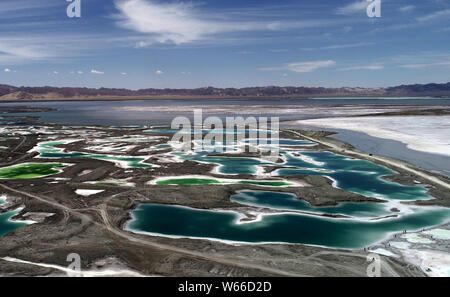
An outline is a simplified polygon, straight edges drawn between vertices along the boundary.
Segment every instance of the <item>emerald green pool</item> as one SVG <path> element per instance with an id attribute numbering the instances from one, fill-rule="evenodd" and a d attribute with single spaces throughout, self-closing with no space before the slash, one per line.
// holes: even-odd
<path id="1" fill-rule="evenodd" d="M 17 210 L 15 211 L 11 211 L 6 213 L 0 214 L 0 236 L 3 236 L 8 233 L 19 228 L 27 225 L 27 223 L 25 222 L 17 222 L 9 220 L 20 212 Z"/>
<path id="2" fill-rule="evenodd" d="M 331 207 L 313 207 L 289 193 L 284 193 L 249 191 L 242 191 L 230 197 L 233 202 L 255 207 L 255 212 L 262 208 L 272 209 L 272 213 L 261 213 L 256 220 L 249 222 L 241 221 L 242 215 L 236 212 L 217 210 L 203 210 L 171 205 L 143 204 L 132 212 L 133 219 L 125 227 L 131 231 L 165 236 L 201 238 L 226 241 L 254 243 L 269 242 L 296 243 L 353 249 L 368 246 L 385 238 L 394 232 L 418 230 L 450 221 L 450 208 L 423 207 L 401 204 L 402 201 L 433 199 L 423 185 L 407 186 L 385 180 L 384 176 L 395 174 L 391 169 L 367 161 L 350 158 L 330 152 L 291 150 L 280 152 L 285 160 L 284 164 L 275 164 L 285 167 L 272 172 L 272 176 L 287 177 L 291 175 L 321 175 L 332 179 L 335 187 L 366 196 L 382 199 L 387 203 L 366 202 L 362 203 L 344 203 Z M 276 165 L 254 158 L 215 157 L 206 152 L 187 154 L 177 152 L 178 157 L 199 162 L 217 164 L 219 174 L 255 174 L 261 165 Z M 327 217 L 322 215 L 342 215 L 346 218 Z M 399 208 L 400 212 L 391 212 L 391 208 Z M 198 181 L 190 180 L 194 186 Z"/>
<path id="3" fill-rule="evenodd" d="M 66 152 L 62 149 L 54 147 L 57 145 L 65 144 L 68 142 L 62 141 L 57 141 L 55 142 L 50 142 L 40 143 L 35 150 L 39 152 L 39 156 L 42 158 L 89 158 L 107 161 L 119 163 L 123 163 L 127 168 L 152 168 L 152 165 L 143 163 L 147 158 L 135 157 L 126 157 L 110 155 L 102 154 L 92 154 L 81 152 Z"/>
<path id="4" fill-rule="evenodd" d="M 405 230 L 411 231 L 444 223 L 450 221 L 450 209 L 399 205 L 401 201 L 432 199 L 423 185 L 406 186 L 382 178 L 395 172 L 385 167 L 367 161 L 355 159 L 329 152 L 304 151 L 300 148 L 292 150 L 293 146 L 307 146 L 311 143 L 299 141 L 288 141 L 283 144 L 290 146 L 289 150 L 280 152 L 284 159 L 284 163 L 273 163 L 256 158 L 213 156 L 214 152 L 204 151 L 192 154 L 173 152 L 179 159 L 219 165 L 216 172 L 226 175 L 248 174 L 253 175 L 257 174 L 263 166 L 284 166 L 271 174 L 286 179 L 293 175 L 321 175 L 332 179 L 335 187 L 366 196 L 382 199 L 387 203 L 343 203 L 333 207 L 313 207 L 289 193 L 283 193 L 256 191 L 242 191 L 230 197 L 231 201 L 255 208 L 255 212 L 262 208 L 272 209 L 271 213 L 262 213 L 253 221 L 241 221 L 243 214 L 230 211 L 196 209 L 178 206 L 151 204 L 143 204 L 131 212 L 133 219 L 127 223 L 126 228 L 132 231 L 166 236 L 204 238 L 227 241 L 252 243 L 271 242 L 296 243 L 342 248 L 361 248 L 372 244 L 385 238 L 394 232 Z M 142 166 L 143 158 L 131 158 L 76 152 L 66 152 L 54 147 L 58 142 L 40 145 L 41 158 L 54 158 L 82 157 L 124 162 L 129 166 Z M 231 179 L 197 178 L 171 178 L 166 180 L 158 180 L 157 185 L 175 185 L 192 186 L 212 184 L 229 184 Z M 286 181 L 237 180 L 236 183 L 266 186 L 287 186 Z M 343 215 L 347 218 L 333 218 L 322 215 Z M 393 206 L 400 208 L 400 212 L 390 212 Z"/>
<path id="5" fill-rule="evenodd" d="M 427 193 L 427 189 L 421 185 L 407 186 L 387 181 L 381 177 L 397 173 L 383 166 L 364 160 L 350 158 L 330 152 L 307 152 L 299 151 L 298 156 L 282 151 L 281 152 L 286 161 L 284 164 L 276 164 L 253 158 L 245 158 L 223 157 L 211 156 L 212 153 L 204 152 L 200 152 L 193 154 L 187 154 L 180 152 L 171 153 L 177 156 L 182 160 L 190 160 L 204 163 L 217 164 L 219 173 L 227 175 L 247 174 L 254 175 L 258 172 L 259 167 L 265 165 L 278 165 L 290 168 L 276 170 L 271 175 L 283 177 L 291 175 L 319 175 L 328 177 L 334 180 L 334 186 L 348 191 L 375 198 L 405 200 L 414 200 L 433 199 Z"/>
<path id="6" fill-rule="evenodd" d="M 298 157 L 291 154 L 283 153 L 286 159 L 284 166 L 288 166 L 293 168 L 276 170 L 273 175 L 283 176 L 290 175 L 320 175 L 329 177 L 335 181 L 334 186 L 348 191 L 357 193 L 365 196 L 385 199 L 408 200 L 416 200 L 433 199 L 427 193 L 427 189 L 421 185 L 407 186 L 385 180 L 381 177 L 397 173 L 385 167 L 368 161 L 350 158 L 330 152 L 299 152 L 300 156 Z"/>
<path id="7" fill-rule="evenodd" d="M 265 162 L 259 159 L 253 158 L 245 158 L 225 157 L 209 156 L 214 153 L 203 152 L 199 152 L 194 154 L 186 154 L 182 152 L 173 152 L 172 154 L 184 161 L 185 160 L 195 161 L 205 163 L 215 164 L 219 165 L 218 172 L 222 174 L 229 175 L 236 175 L 240 174 L 251 175 L 257 174 L 258 166 L 265 165 L 274 165 L 271 163 Z"/>
<path id="8" fill-rule="evenodd" d="M 140 232 L 158 235 L 181 237 L 206 238 L 227 241 L 255 243 L 270 242 L 293 243 L 325 246 L 330 247 L 356 249 L 365 247 L 383 239 L 391 233 L 405 230 L 416 230 L 426 227 L 440 224 L 449 219 L 450 209 L 434 209 L 418 210 L 411 214 L 405 215 L 399 218 L 374 221 L 359 221 L 340 219 L 333 219 L 321 217 L 288 213 L 264 216 L 261 221 L 242 224 L 238 224 L 239 216 L 235 213 L 194 209 L 184 207 L 153 204 L 140 205 L 132 214 L 134 219 L 128 223 L 126 228 L 134 232 Z"/>
<path id="9" fill-rule="evenodd" d="M 268 208 L 277 210 L 296 211 L 320 214 L 341 215 L 364 219 L 378 218 L 394 214 L 390 210 L 393 206 L 389 203 L 375 203 L 369 202 L 347 203 L 341 203 L 336 206 L 318 207 L 313 207 L 306 202 L 302 200 L 297 199 L 296 195 L 289 193 L 266 191 L 243 190 L 234 195 L 231 196 L 230 200 L 237 203 L 251 206 Z"/>
<path id="10" fill-rule="evenodd" d="M 0 236 L 3 236 L 8 233 L 14 230 L 24 226 L 28 224 L 29 223 L 23 222 L 17 222 L 9 220 L 20 212 L 20 210 L 14 210 L 16 211 L 12 211 L 0 214 Z M 5 197 L 0 197 L 0 204 L 3 204 L 5 201 Z"/>
<path id="11" fill-rule="evenodd" d="M 62 169 L 68 166 L 67 164 L 55 163 L 22 163 L 24 164 L 15 165 L 7 167 L 0 168 L 0 179 L 27 179 L 40 178 L 60 173 Z"/>

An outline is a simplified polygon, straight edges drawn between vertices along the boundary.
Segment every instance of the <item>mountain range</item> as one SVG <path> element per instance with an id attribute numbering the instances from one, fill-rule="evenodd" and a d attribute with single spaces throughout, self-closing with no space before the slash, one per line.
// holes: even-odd
<path id="1" fill-rule="evenodd" d="M 285 87 L 273 86 L 257 87 L 235 88 L 221 88 L 209 87 L 189 89 L 156 89 L 152 88 L 135 90 L 116 88 L 87 88 L 65 87 L 52 87 L 48 86 L 38 87 L 17 87 L 9 85 L 0 85 L 0 101 L 22 101 L 55 100 L 126 99 L 159 99 L 200 97 L 217 98 L 239 98 L 243 97 L 248 98 L 254 97 L 261 98 L 306 98 L 332 96 L 345 96 L 349 97 L 368 96 L 399 97 L 419 96 L 450 97 L 450 82 L 448 83 L 438 84 L 434 83 L 426 84 L 403 85 L 383 88 L 370 88 L 348 87 L 335 88 L 313 87 Z"/>

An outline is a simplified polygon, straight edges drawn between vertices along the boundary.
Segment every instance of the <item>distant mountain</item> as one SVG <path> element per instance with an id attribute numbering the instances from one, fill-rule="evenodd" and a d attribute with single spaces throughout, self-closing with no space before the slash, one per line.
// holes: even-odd
<path id="1" fill-rule="evenodd" d="M 400 95 L 407 95 L 422 94 L 436 96 L 450 96 L 450 82 L 445 84 L 434 84 L 436 83 L 425 84 L 403 85 L 394 87 L 386 88 L 387 93 L 391 94 Z"/>
<path id="2" fill-rule="evenodd" d="M 394 87 L 382 88 L 351 88 L 347 87 L 339 88 L 305 87 L 282 87 L 274 86 L 239 88 L 218 88 L 210 87 L 190 89 L 155 89 L 151 88 L 147 89 L 134 90 L 113 88 L 86 88 L 52 87 L 48 86 L 40 87 L 18 87 L 7 85 L 0 85 L 0 101 L 7 101 L 53 100 L 68 100 L 111 99 L 144 98 L 153 99 L 175 97 L 187 98 L 192 97 L 231 98 L 245 97 L 272 98 L 278 97 L 289 98 L 306 98 L 326 96 L 348 96 L 352 97 L 363 96 L 443 96 L 450 97 L 450 83 L 444 84 L 426 84 L 404 85 Z"/>

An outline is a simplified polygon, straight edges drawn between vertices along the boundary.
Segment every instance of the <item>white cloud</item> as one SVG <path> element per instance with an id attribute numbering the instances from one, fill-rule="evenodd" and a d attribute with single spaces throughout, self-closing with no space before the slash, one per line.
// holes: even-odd
<path id="1" fill-rule="evenodd" d="M 375 43 L 361 42 L 360 43 L 344 44 L 336 44 L 327 46 L 312 48 L 301 48 L 301 50 L 309 51 L 322 50 L 323 50 L 342 49 L 358 47 L 373 45 Z"/>
<path id="2" fill-rule="evenodd" d="M 92 68 L 91 73 L 94 74 L 103 75 L 104 73 L 104 72 L 93 69 Z"/>
<path id="3" fill-rule="evenodd" d="M 29 38 L 28 41 L 22 39 L 17 37 L 0 37 L 0 61 L 5 62 L 14 63 L 21 60 L 30 60 L 43 59 L 48 58 L 50 54 L 45 51 L 42 46 L 33 42 L 32 38 Z"/>
<path id="4" fill-rule="evenodd" d="M 263 22 L 259 21 L 245 21 L 228 18 L 225 13 L 215 14 L 208 11 L 203 11 L 193 4 L 183 2 L 163 3 L 150 0 L 115 0 L 115 6 L 119 12 L 115 17 L 117 21 L 117 25 L 123 28 L 135 31 L 142 34 L 142 40 L 136 42 L 136 48 L 146 47 L 155 43 L 169 43 L 180 44 L 213 39 L 215 35 L 222 33 L 249 31 L 275 31 L 288 29 L 327 26 L 331 21 L 319 20 L 291 21 L 281 22 L 277 20 L 267 21 Z"/>
<path id="5" fill-rule="evenodd" d="M 24 16 L 33 16 L 45 14 L 51 9 L 58 8 L 60 7 L 60 4 L 54 1 L 49 1 L 45 0 L 39 1 L 10 0 L 9 0 L 3 0 L 0 4 L 0 14 L 3 14 L 1 18 L 5 17 L 14 18 Z"/>
<path id="6" fill-rule="evenodd" d="M 360 70 L 380 70 L 384 69 L 384 65 L 380 64 L 373 64 L 369 65 L 357 66 L 352 66 L 340 69 L 342 71 Z"/>
<path id="7" fill-rule="evenodd" d="M 266 71 L 288 70 L 290 70 L 289 71 L 301 73 L 312 72 L 320 68 L 323 68 L 333 66 L 337 63 L 336 62 L 332 60 L 326 60 L 322 61 L 297 62 L 285 64 L 284 66 L 278 67 L 262 68 L 259 70 Z"/>
<path id="8" fill-rule="evenodd" d="M 289 51 L 289 49 L 270 49 L 267 51 L 274 53 L 284 53 Z"/>
<path id="9" fill-rule="evenodd" d="M 58 71 L 53 71 L 53 75 L 54 73 L 55 75 L 59 73 Z"/>
<path id="10" fill-rule="evenodd" d="M 12 72 L 12 70 L 8 68 L 6 68 L 5 67 L 4 72 Z"/>
<path id="11" fill-rule="evenodd" d="M 79 57 L 85 55 L 93 50 L 97 50 L 108 47 L 109 43 L 105 41 L 105 35 L 84 35 L 76 33 L 56 34 L 32 34 L 2 35 L 7 33 L 0 28 L 0 63 L 11 65 L 16 64 L 21 64 L 36 61 L 40 61 L 54 59 L 64 59 L 72 57 Z M 29 32 L 33 32 L 33 28 L 30 24 Z"/>
<path id="12" fill-rule="evenodd" d="M 359 1 L 353 2 L 345 6 L 341 7 L 339 7 L 336 11 L 337 14 L 341 14 L 346 15 L 353 14 L 366 10 L 368 3 L 366 0 L 362 1 Z"/>
<path id="13" fill-rule="evenodd" d="M 446 17 L 450 17 L 450 9 L 446 9 L 446 10 L 437 11 L 433 13 L 420 17 L 417 18 L 418 21 L 423 22 L 430 21 L 441 18 Z"/>
<path id="14" fill-rule="evenodd" d="M 446 67 L 450 66 L 450 54 L 446 51 L 422 51 L 412 54 L 407 54 L 397 55 L 390 58 L 386 62 L 391 64 L 392 66 L 409 69 L 417 69 L 431 67 Z"/>
<path id="15" fill-rule="evenodd" d="M 120 74 L 125 76 L 126 75 L 128 74 L 125 72 L 121 72 Z"/>
<path id="16" fill-rule="evenodd" d="M 77 71 L 77 74 L 81 74 L 79 75 L 83 74 L 83 71 Z"/>
<path id="17" fill-rule="evenodd" d="M 202 19 L 196 12 L 192 4 L 184 3 L 158 3 L 154 1 L 134 0 L 125 1 L 123 0 L 116 0 L 115 4 L 120 13 L 118 25 L 141 33 L 145 33 L 153 35 L 154 40 L 142 41 L 137 44 L 137 47 L 144 47 L 156 41 L 161 43 L 168 42 L 172 42 L 178 44 L 204 39 L 206 35 L 217 33 L 226 30 L 224 25 L 210 20 Z"/>
<path id="18" fill-rule="evenodd" d="M 429 67 L 450 66 L 450 61 L 443 61 L 441 62 L 429 63 L 411 64 L 405 64 L 399 66 L 402 68 L 413 69 L 417 69 Z"/>
<path id="19" fill-rule="evenodd" d="M 157 70 L 155 73 L 158 75 L 162 75 L 164 72 L 161 70 Z"/>
<path id="20" fill-rule="evenodd" d="M 335 61 L 329 60 L 325 60 L 327 61 L 320 61 L 304 62 L 300 62 L 288 64 L 288 68 L 287 69 L 292 71 L 295 72 L 312 72 L 320 68 L 328 67 L 332 66 L 336 64 Z"/>
<path id="21" fill-rule="evenodd" d="M 408 5 L 406 6 L 401 7 L 400 6 L 399 11 L 404 12 L 409 12 L 415 9 L 416 7 L 413 5 Z"/>
<path id="22" fill-rule="evenodd" d="M 30 62 L 57 59 L 61 60 L 73 57 L 78 57 L 87 54 L 89 50 L 93 49 L 109 47 L 105 41 L 105 35 L 100 32 L 96 34 L 87 34 L 78 30 L 67 29 L 67 20 L 63 17 L 59 18 L 54 16 L 61 14 L 65 16 L 66 1 L 44 0 L 0 0 L 0 17 L 1 21 L 0 26 L 0 63 L 8 65 L 24 64 Z"/>

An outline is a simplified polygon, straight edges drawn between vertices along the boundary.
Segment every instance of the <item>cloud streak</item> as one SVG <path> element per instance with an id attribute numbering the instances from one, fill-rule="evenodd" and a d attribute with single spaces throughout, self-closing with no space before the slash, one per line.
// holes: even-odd
<path id="1" fill-rule="evenodd" d="M 340 69 L 341 71 L 345 71 L 362 70 L 380 70 L 384 69 L 384 65 L 382 64 L 370 64 L 372 65 L 352 66 Z"/>
<path id="2" fill-rule="evenodd" d="M 368 4 L 369 3 L 365 0 L 361 1 L 358 1 L 354 2 L 342 7 L 339 7 L 336 11 L 335 10 L 336 14 L 344 15 L 348 15 L 358 13 L 365 10 L 367 8 Z"/>
<path id="3" fill-rule="evenodd" d="M 104 74 L 104 72 L 93 69 L 91 70 L 91 74 L 102 75 Z"/>
<path id="4" fill-rule="evenodd" d="M 55 59 L 65 59 L 69 57 L 81 57 L 92 53 L 108 46 L 109 39 L 105 39 L 105 35 L 90 35 L 73 33 L 75 34 L 57 34 L 53 35 L 31 34 L 0 35 L 0 63 L 11 64 L 21 64 L 36 61 L 41 61 Z"/>
<path id="5" fill-rule="evenodd" d="M 418 69 L 430 67 L 437 67 L 446 66 L 450 66 L 450 61 L 444 61 L 440 62 L 430 63 L 410 64 L 405 64 L 398 66 L 402 68 L 413 69 Z"/>
<path id="6" fill-rule="evenodd" d="M 337 63 L 336 62 L 332 60 L 325 60 L 321 61 L 317 61 L 297 62 L 289 63 L 284 65 L 280 67 L 260 68 L 260 70 L 265 71 L 273 71 L 286 70 L 299 73 L 304 73 L 313 72 L 321 68 L 324 68 L 333 66 Z"/>
<path id="7" fill-rule="evenodd" d="M 444 9 L 446 10 L 437 11 L 433 13 L 425 15 L 421 17 L 419 17 L 416 19 L 420 22 L 425 22 L 434 20 L 446 17 L 450 17 L 450 9 Z"/>
<path id="8" fill-rule="evenodd" d="M 309 51 L 322 50 L 344 49 L 349 48 L 360 47 L 373 45 L 375 43 L 363 42 L 358 42 L 360 43 L 344 44 L 338 44 L 320 47 L 312 48 L 302 48 L 301 50 Z"/>
<path id="9" fill-rule="evenodd" d="M 13 62 L 17 60 L 37 60 L 47 58 L 51 55 L 42 45 L 37 42 L 33 42 L 33 38 L 24 39 L 19 37 L 0 37 L 0 62 Z"/>
<path id="10" fill-rule="evenodd" d="M 119 27 L 137 32 L 143 34 L 142 41 L 136 43 L 136 47 L 140 48 L 148 46 L 155 43 L 166 43 L 181 44 L 214 39 L 217 35 L 235 32 L 256 31 L 276 31 L 300 28 L 322 27 L 330 24 L 330 21 L 320 20 L 288 21 L 283 21 L 275 20 L 262 22 L 260 21 L 246 21 L 227 18 L 226 14 L 218 14 L 200 10 L 199 7 L 192 4 L 179 2 L 173 3 L 162 3 L 150 0 L 115 0 L 115 6 L 119 13 L 115 15 L 116 23 Z"/>
<path id="11" fill-rule="evenodd" d="M 413 11 L 416 7 L 413 5 L 406 5 L 408 6 L 403 6 L 399 8 L 399 11 L 404 12 L 408 12 Z"/>

